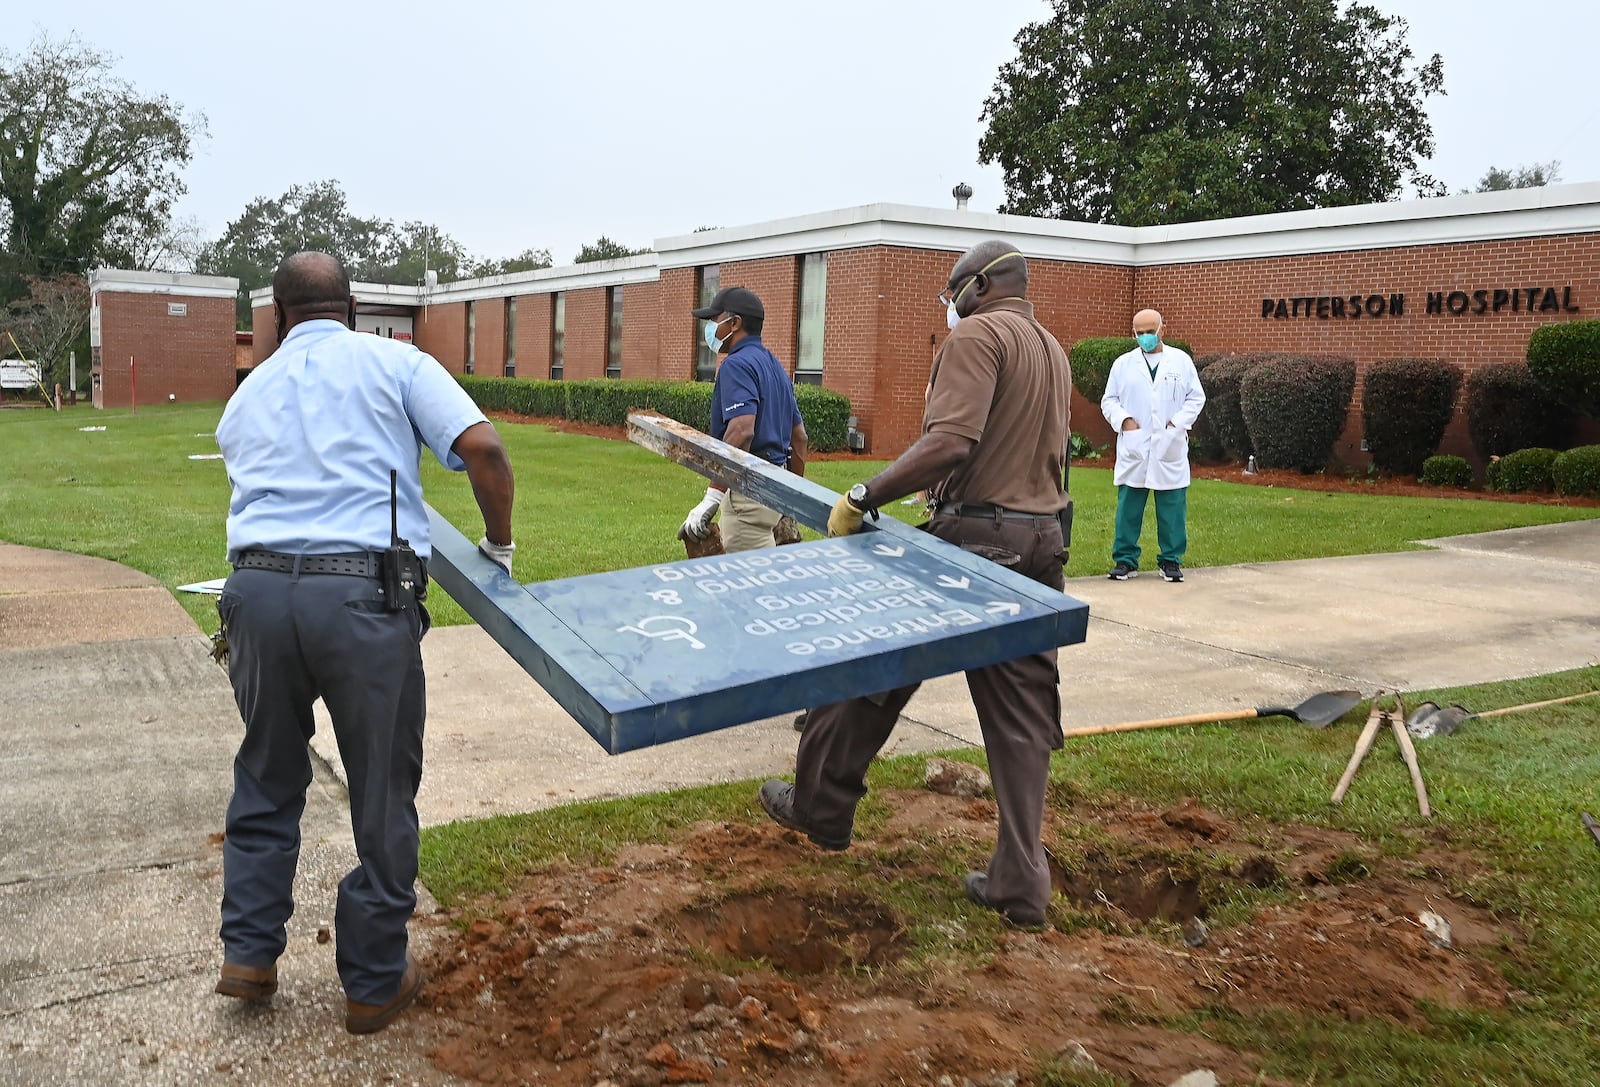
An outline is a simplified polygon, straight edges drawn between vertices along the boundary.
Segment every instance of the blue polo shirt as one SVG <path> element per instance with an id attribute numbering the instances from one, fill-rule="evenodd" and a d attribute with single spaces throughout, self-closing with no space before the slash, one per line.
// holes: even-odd
<path id="1" fill-rule="evenodd" d="M 486 418 L 457 382 L 434 358 L 403 342 L 352 331 L 337 321 L 317 320 L 294 326 L 274 354 L 243 382 L 228 403 L 215 433 L 232 489 L 227 528 L 229 561 L 247 549 L 309 554 L 383 550 L 390 542 L 390 469 L 398 471 L 398 531 L 424 559 L 432 554 L 420 480 L 421 448 L 426 445 L 447 469 L 463 471 L 466 464 L 449 450 L 462 432 Z"/>
<path id="2" fill-rule="evenodd" d="M 781 363 L 765 346 L 758 336 L 747 336 L 723 360 L 716 374 L 711 409 L 711 437 L 722 440 L 730 420 L 745 415 L 756 415 L 750 453 L 778 466 L 786 465 L 789 456 L 791 432 L 801 419 L 792 381 Z"/>

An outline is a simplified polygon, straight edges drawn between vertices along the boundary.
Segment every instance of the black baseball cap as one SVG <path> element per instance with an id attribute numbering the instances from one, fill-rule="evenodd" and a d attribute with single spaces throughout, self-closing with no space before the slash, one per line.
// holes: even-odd
<path id="1" fill-rule="evenodd" d="M 692 311 L 692 316 L 698 319 L 708 319 L 723 313 L 727 313 L 758 320 L 764 320 L 764 307 L 758 296 L 752 291 L 741 286 L 733 286 L 719 290 L 709 305 Z"/>

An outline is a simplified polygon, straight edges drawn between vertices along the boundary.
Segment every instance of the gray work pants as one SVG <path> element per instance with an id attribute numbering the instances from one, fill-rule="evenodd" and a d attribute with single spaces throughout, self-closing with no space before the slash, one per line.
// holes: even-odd
<path id="1" fill-rule="evenodd" d="M 1063 745 L 1056 650 L 1049 651 L 966 672 L 984 742 L 998 807 L 998 843 L 987 869 L 986 896 L 990 904 L 1018 919 L 1042 923 L 1051 893 L 1050 876 L 1041 838 L 1050 753 Z M 794 798 L 794 812 L 809 829 L 823 837 L 848 841 L 857 804 L 866 792 L 865 771 L 889 738 L 897 718 L 919 685 L 903 688 L 811 709 L 798 748 Z M 940 513 L 928 528 L 942 539 L 989 558 L 1055 590 L 1063 590 L 1063 543 L 1059 524 L 1054 517 L 1000 520 Z"/>
<path id="2" fill-rule="evenodd" d="M 339 884 L 335 917 L 337 966 L 348 998 L 365 1003 L 384 1003 L 397 992 L 406 964 L 407 923 L 414 912 L 419 833 L 414 800 L 421 780 L 425 694 L 420 642 L 430 620 L 420 603 L 395 613 L 385 610 L 378 580 L 341 575 L 301 575 L 249 569 L 234 572 L 217 602 L 230 648 L 230 677 L 246 732 L 234 764 L 234 792 L 227 812 L 221 934 L 227 962 L 259 967 L 272 965 L 284 950 L 300 841 L 299 823 L 312 773 L 307 745 L 314 732 L 313 703 L 320 695 L 329 712 L 348 781 L 353 832 L 359 864 Z"/>

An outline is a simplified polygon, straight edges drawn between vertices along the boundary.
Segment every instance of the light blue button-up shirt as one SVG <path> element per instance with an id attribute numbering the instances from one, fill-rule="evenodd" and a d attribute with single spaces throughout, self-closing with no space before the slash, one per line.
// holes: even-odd
<path id="1" fill-rule="evenodd" d="M 215 433 L 232 487 L 227 529 L 229 561 L 249 549 L 311 554 L 382 550 L 390 545 L 390 469 L 398 471 L 398 531 L 424 559 L 432 554 L 419 473 L 422 446 L 426 444 L 445 467 L 460 472 L 466 466 L 450 449 L 461 433 L 486 417 L 439 361 L 406 343 L 352 331 L 335 320 L 316 320 L 294 326 L 271 358 L 257 367 L 230 399 Z"/>

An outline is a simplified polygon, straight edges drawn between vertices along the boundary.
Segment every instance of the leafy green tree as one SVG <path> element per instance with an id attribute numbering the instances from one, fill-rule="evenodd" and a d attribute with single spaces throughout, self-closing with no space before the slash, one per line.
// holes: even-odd
<path id="1" fill-rule="evenodd" d="M 114 73 L 115 58 L 86 46 L 75 35 L 59 40 L 40 35 L 22 56 L 0 49 L 0 226 L 6 241 L 0 256 L 0 305 L 22 297 L 28 292 L 26 277 L 84 273 L 95 264 L 127 265 L 144 242 L 167 227 L 174 201 L 186 191 L 178 171 L 191 160 L 191 143 L 207 133 L 204 116 L 185 113 L 167 97 L 144 95 Z"/>
<path id="2" fill-rule="evenodd" d="M 612 240 L 602 234 L 595 242 L 583 246 L 574 259 L 574 263 L 582 263 L 622 258 L 652 252 L 649 247 L 633 249 Z"/>
<path id="3" fill-rule="evenodd" d="M 1444 88 L 1441 57 L 1414 64 L 1405 22 L 1366 4 L 1319 0 L 1287 5 L 1274 0 L 1054 0 L 1052 17 L 1024 27 L 1016 37 L 1020 55 L 1002 67 L 981 115 L 988 127 L 979 144 L 980 161 L 1002 165 L 1006 187 L 1005 212 L 1128 225 L 1149 225 L 1390 200 L 1408 180 L 1420 195 L 1442 195 L 1443 186 L 1420 170 L 1435 144 L 1424 101 Z"/>
<path id="4" fill-rule="evenodd" d="M 434 225 L 409 220 L 397 228 L 391 228 L 392 253 L 386 264 L 371 270 L 373 274 L 361 277 L 377 282 L 411 285 L 423 284 L 427 270 L 436 271 L 439 282 L 450 282 L 476 274 L 474 260 L 463 245 Z"/>
<path id="5" fill-rule="evenodd" d="M 1553 160 L 1548 163 L 1538 163 L 1506 170 L 1491 166 L 1487 172 L 1479 181 L 1476 189 L 1469 191 L 1484 192 L 1546 186 L 1558 183 L 1560 179 L 1560 161 Z"/>
<path id="6" fill-rule="evenodd" d="M 549 249 L 540 249 L 528 248 L 514 257 L 499 259 L 486 258 L 476 263 L 471 274 L 475 276 L 488 276 L 535 270 L 551 267 L 554 263 Z"/>

